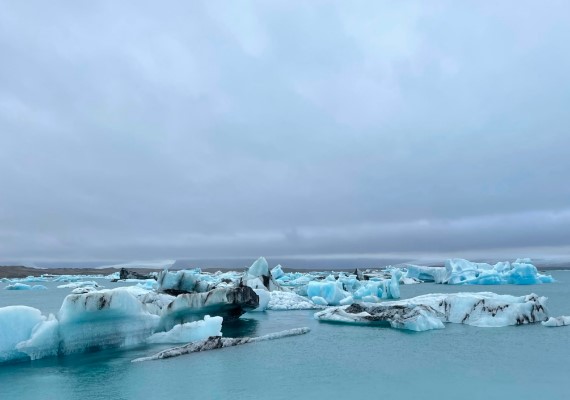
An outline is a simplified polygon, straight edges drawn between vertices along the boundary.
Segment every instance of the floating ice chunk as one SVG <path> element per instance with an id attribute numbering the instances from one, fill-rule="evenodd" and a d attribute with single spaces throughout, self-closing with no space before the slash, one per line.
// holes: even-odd
<path id="1" fill-rule="evenodd" d="M 313 281 L 309 282 L 307 289 L 307 296 L 310 298 L 319 297 L 325 300 L 328 305 L 337 305 L 341 303 L 339 302 L 351 294 L 343 290 L 342 282 L 337 281 L 336 282 L 331 274 L 332 280 L 328 279 L 324 281 L 319 282 Z"/>
<path id="2" fill-rule="evenodd" d="M 72 282 L 83 281 L 86 279 L 102 279 L 105 277 L 102 275 L 61 275 L 56 277 L 51 281 L 56 282 Z"/>
<path id="3" fill-rule="evenodd" d="M 15 283 L 5 287 L 5 290 L 31 290 L 32 288 L 31 286 L 23 283 Z"/>
<path id="4" fill-rule="evenodd" d="M 544 326 L 551 327 L 558 327 L 570 325 L 570 316 L 561 316 L 557 317 L 550 317 L 547 321 L 543 321 L 541 324 Z"/>
<path id="5" fill-rule="evenodd" d="M 220 336 L 213 336 L 206 339 L 191 343 L 184 346 L 167 349 L 149 357 L 138 358 L 131 361 L 134 362 L 156 360 L 180 356 L 186 354 L 240 345 L 245 344 L 278 339 L 293 336 L 301 335 L 310 332 L 310 328 L 304 327 L 306 328 L 298 328 L 270 334 L 258 337 L 228 338 L 224 338 Z"/>
<path id="6" fill-rule="evenodd" d="M 0 308 L 0 362 L 24 357 L 27 355 L 16 348 L 17 344 L 30 338 L 35 327 L 45 319 L 37 309 L 25 306 L 9 306 Z"/>
<path id="7" fill-rule="evenodd" d="M 323 307 L 316 305 L 308 299 L 297 294 L 290 292 L 280 292 L 276 291 L 274 292 L 270 292 L 270 300 L 267 307 L 268 310 L 276 310 L 280 311 L 285 310 L 303 310 L 318 309 Z"/>
<path id="8" fill-rule="evenodd" d="M 118 271 L 116 272 L 115 272 L 105 276 L 104 278 L 108 280 L 119 280 L 120 278 L 120 272 Z"/>
<path id="9" fill-rule="evenodd" d="M 80 288 L 89 287 L 94 288 L 98 288 L 100 287 L 98 283 L 94 281 L 75 281 L 70 283 L 59 285 L 56 287 L 61 289 L 66 288 L 73 289 Z"/>
<path id="10" fill-rule="evenodd" d="M 147 339 L 147 343 L 187 343 L 199 340 L 205 339 L 211 336 L 222 336 L 221 330 L 223 318 L 218 316 L 212 317 L 206 315 L 203 320 L 176 325 L 170 331 L 155 333 Z"/>
<path id="11" fill-rule="evenodd" d="M 29 276 L 25 278 L 21 278 L 5 279 L 6 280 L 4 281 L 13 283 L 20 282 L 32 283 L 37 282 L 46 282 L 50 280 L 46 277 L 42 275 L 38 277 L 34 276 Z"/>
<path id="12" fill-rule="evenodd" d="M 445 262 L 445 268 L 435 267 L 425 267 L 412 265 L 408 265 L 406 277 L 439 283 L 445 283 L 454 285 L 465 284 L 493 285 L 504 284 L 513 284 L 522 285 L 531 284 L 550 283 L 555 280 L 549 275 L 540 274 L 535 266 L 531 264 L 529 259 L 518 259 L 515 263 L 505 262 L 500 262 L 494 265 L 472 262 L 462 259 L 450 259 Z"/>
<path id="13" fill-rule="evenodd" d="M 47 288 L 46 286 L 42 285 L 34 285 L 32 286 L 27 284 L 21 283 L 15 283 L 5 287 L 6 290 L 46 290 Z"/>
<path id="14" fill-rule="evenodd" d="M 432 267 L 413 265 L 409 264 L 411 265 L 407 265 L 407 270 L 406 277 L 408 278 L 415 279 L 426 282 L 445 283 L 447 273 L 445 268 L 439 267 Z"/>
<path id="15" fill-rule="evenodd" d="M 543 321 L 549 316 L 545 306 L 546 298 L 533 294 L 519 297 L 483 292 L 479 293 L 431 294 L 400 301 L 385 302 L 380 304 L 362 303 L 356 303 L 350 306 L 332 307 L 315 314 L 315 318 L 324 321 L 363 323 L 389 323 L 392 327 L 416 330 L 422 330 L 426 327 L 432 329 L 440 326 L 433 319 L 438 319 L 442 322 L 461 323 L 481 327 L 496 327 L 525 324 Z"/>

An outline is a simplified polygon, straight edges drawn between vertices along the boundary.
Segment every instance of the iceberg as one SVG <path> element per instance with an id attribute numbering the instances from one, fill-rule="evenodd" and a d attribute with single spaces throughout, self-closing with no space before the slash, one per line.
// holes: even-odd
<path id="1" fill-rule="evenodd" d="M 15 283 L 5 287 L 5 290 L 46 290 L 47 288 L 46 286 L 42 285 L 36 285 L 32 286 L 22 283 Z"/>
<path id="2" fill-rule="evenodd" d="M 145 290 L 137 287 L 127 287 L 66 296 L 60 309 L 56 315 L 43 316 L 39 310 L 24 306 L 12 306 L 0 308 L 0 361 L 29 358 L 33 360 L 49 356 L 63 355 L 101 348 L 130 346 L 146 342 L 153 343 L 178 343 L 191 341 L 219 334 L 222 321 L 221 316 L 205 317 L 201 321 L 192 310 L 184 309 L 195 305 L 208 306 L 210 299 L 186 303 L 184 298 L 179 302 L 175 302 L 178 298 Z M 216 293 L 212 297 L 224 298 L 230 303 L 235 302 L 239 293 L 227 291 L 223 293 Z M 193 316 L 191 322 L 182 317 L 186 311 Z M 242 288 L 244 293 L 255 293 L 249 288 Z M 182 320 L 182 325 L 174 324 L 175 319 Z"/>
<path id="3" fill-rule="evenodd" d="M 445 267 L 429 267 L 413 265 L 408 265 L 407 268 L 406 278 L 418 279 L 424 281 L 432 281 L 436 283 L 455 285 L 467 284 L 488 285 L 498 285 L 507 284 L 526 285 L 533 284 L 550 283 L 554 281 L 553 276 L 540 274 L 535 266 L 531 263 L 530 259 L 517 259 L 514 263 L 506 262 L 499 262 L 494 265 L 486 263 L 479 263 L 473 262 L 463 259 L 448 259 L 445 263 Z"/>
<path id="4" fill-rule="evenodd" d="M 132 362 L 137 362 L 164 359 L 197 352 L 229 347 L 245 344 L 278 339 L 293 336 L 301 335 L 310 332 L 309 328 L 305 327 L 303 328 L 297 328 L 270 334 L 258 337 L 228 338 L 224 338 L 220 336 L 212 336 L 206 339 L 190 343 L 184 346 L 168 349 L 160 352 L 152 356 L 139 358 L 132 360 Z"/>
<path id="5" fill-rule="evenodd" d="M 560 316 L 558 317 L 551 317 L 546 321 L 541 322 L 542 326 L 553 327 L 558 327 L 570 325 L 570 316 Z"/>
<path id="6" fill-rule="evenodd" d="M 0 308 L 0 362 L 7 361 L 25 356 L 25 354 L 21 354 L 16 347 L 19 343 L 30 338 L 35 327 L 43 322 L 45 318 L 40 311 L 34 308 L 25 306 L 9 306 Z"/>
<path id="7" fill-rule="evenodd" d="M 65 284 L 56 286 L 58 287 L 56 288 L 62 289 L 67 288 L 71 289 L 84 288 L 92 288 L 96 289 L 101 287 L 97 282 L 93 281 L 75 281 Z"/>
<path id="8" fill-rule="evenodd" d="M 192 270 L 183 270 L 174 272 L 170 272 L 166 270 L 161 271 L 158 275 L 157 279 L 158 287 L 158 291 L 175 295 L 185 293 L 203 293 L 214 289 L 219 282 L 211 276 L 206 274 L 202 274 L 200 269 L 196 269 Z"/>
<path id="9" fill-rule="evenodd" d="M 201 319 L 206 315 L 215 315 L 222 316 L 225 321 L 230 321 L 238 318 L 246 312 L 253 310 L 259 307 L 259 297 L 254 290 L 247 286 L 233 288 L 217 288 L 205 293 L 187 293 L 179 295 L 162 310 L 162 319 L 161 326 L 165 329 L 171 329 L 175 324 L 190 322 Z"/>
<path id="10" fill-rule="evenodd" d="M 387 324 L 395 328 L 419 331 L 442 328 L 444 323 L 458 323 L 481 327 L 497 327 L 526 324 L 544 321 L 549 317 L 545 304 L 547 299 L 533 294 L 518 297 L 487 292 L 475 293 L 431 294 L 420 296 L 405 300 L 386 302 L 380 304 L 368 303 L 356 303 L 352 305 L 328 308 L 315 314 L 315 318 L 321 321 L 366 324 L 374 323 Z"/>
<path id="11" fill-rule="evenodd" d="M 251 265 L 247 271 L 245 278 L 245 284 L 250 287 L 254 289 L 264 289 L 270 291 L 281 291 L 286 290 L 280 286 L 280 285 L 274 278 L 272 274 L 269 270 L 268 263 L 264 257 L 260 257 Z"/>
<path id="12" fill-rule="evenodd" d="M 310 281 L 307 287 L 307 295 L 314 303 L 324 305 L 339 305 L 341 301 L 350 295 L 350 294 L 343 289 L 342 282 L 336 281 L 332 275 L 329 275 L 325 281 Z"/>
<path id="13" fill-rule="evenodd" d="M 411 265 L 407 265 L 407 272 L 405 276 L 406 278 L 415 279 L 426 282 L 444 283 L 447 273 L 445 268 L 439 267 L 433 267 L 413 265 L 409 264 Z"/>

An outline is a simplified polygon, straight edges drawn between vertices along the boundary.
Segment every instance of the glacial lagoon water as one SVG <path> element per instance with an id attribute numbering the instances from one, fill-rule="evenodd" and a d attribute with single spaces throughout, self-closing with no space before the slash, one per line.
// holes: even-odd
<path id="1" fill-rule="evenodd" d="M 149 355 L 169 346 L 159 345 L 110 350 L 28 362 L 0 364 L 0 399 L 174 399 L 342 399 L 365 398 L 430 399 L 566 399 L 570 397 L 570 327 L 546 328 L 539 324 L 499 328 L 481 328 L 447 323 L 446 329 L 415 333 L 383 327 L 355 326 L 321 323 L 313 319 L 314 311 L 267 311 L 245 314 L 239 322 L 223 327 L 224 336 L 256 336 L 291 328 L 307 326 L 313 330 L 306 335 L 183 356 L 166 360 L 132 363 L 132 359 Z M 530 286 L 453 286 L 430 284 L 400 286 L 402 299 L 430 293 L 489 291 L 503 294 L 522 295 L 532 293 L 547 297 L 551 316 L 570 315 L 570 271 L 553 271 L 556 283 Z M 47 291 L 7 291 L 0 282 L 0 307 L 11 305 L 28 305 L 49 313 L 56 313 L 69 289 L 57 289 L 55 283 L 46 283 Z M 101 284 L 109 288 L 123 285 L 101 280 Z"/>

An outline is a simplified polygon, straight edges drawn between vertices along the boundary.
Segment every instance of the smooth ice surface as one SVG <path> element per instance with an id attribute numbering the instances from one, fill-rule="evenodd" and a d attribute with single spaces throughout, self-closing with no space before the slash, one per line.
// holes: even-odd
<path id="1" fill-rule="evenodd" d="M 187 343 L 204 339 L 210 336 L 222 336 L 221 330 L 223 318 L 218 316 L 212 317 L 206 314 L 204 320 L 180 324 L 173 327 L 170 331 L 164 332 L 159 332 L 154 334 L 147 339 L 147 343 Z"/>

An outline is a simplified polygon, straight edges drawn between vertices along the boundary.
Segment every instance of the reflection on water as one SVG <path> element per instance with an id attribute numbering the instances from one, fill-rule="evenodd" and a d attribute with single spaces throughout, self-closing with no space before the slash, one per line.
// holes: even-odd
<path id="1" fill-rule="evenodd" d="M 226 322 L 222 323 L 222 333 L 224 337 L 251 337 L 258 336 L 259 325 L 259 321 L 257 319 L 247 318 L 242 318 L 234 321 Z"/>

